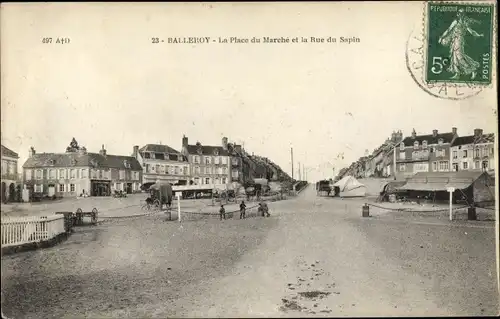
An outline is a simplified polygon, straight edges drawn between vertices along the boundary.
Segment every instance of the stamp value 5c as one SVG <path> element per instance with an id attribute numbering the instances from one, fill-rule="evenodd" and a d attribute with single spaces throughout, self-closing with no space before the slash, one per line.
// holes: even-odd
<path id="1" fill-rule="evenodd" d="M 425 74 L 427 83 L 437 83 L 441 82 L 456 83 L 465 83 L 479 85 L 489 85 L 492 81 L 492 68 L 494 13 L 494 6 L 490 4 L 477 4 L 437 2 L 429 2 L 427 10 L 427 50 Z"/>

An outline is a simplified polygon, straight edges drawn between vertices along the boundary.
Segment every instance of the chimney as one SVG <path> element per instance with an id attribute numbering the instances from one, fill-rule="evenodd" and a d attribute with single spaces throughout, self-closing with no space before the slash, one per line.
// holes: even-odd
<path id="1" fill-rule="evenodd" d="M 417 135 L 415 130 L 414 128 L 411 134 L 412 139 L 415 139 Z"/>
<path id="2" fill-rule="evenodd" d="M 30 147 L 28 154 L 29 159 L 30 158 L 33 157 L 36 153 L 35 149 L 33 148 L 35 147 Z"/>
<path id="3" fill-rule="evenodd" d="M 105 156 L 106 156 L 106 149 L 104 148 L 104 144 L 102 144 L 102 148 L 99 152 L 100 155 Z"/>
<path id="4" fill-rule="evenodd" d="M 228 148 L 228 139 L 227 137 L 223 137 L 222 140 L 222 146 L 224 150 L 227 150 Z"/>
<path id="5" fill-rule="evenodd" d="M 433 132 L 433 137 L 437 137 L 438 133 L 438 131 L 439 130 L 435 129 L 431 132 Z"/>
<path id="6" fill-rule="evenodd" d="M 454 136 L 458 136 L 457 132 L 457 128 L 456 127 L 452 127 L 452 132 Z"/>
<path id="7" fill-rule="evenodd" d="M 474 129 L 474 136 L 477 138 L 481 137 L 483 134 L 483 130 L 478 128 L 476 129 Z"/>
<path id="8" fill-rule="evenodd" d="M 79 148 L 78 153 L 81 155 L 83 155 L 87 153 L 86 148 L 82 146 L 82 147 Z"/>
<path id="9" fill-rule="evenodd" d="M 137 145 L 133 147 L 133 152 L 132 156 L 135 158 L 137 158 L 138 154 L 139 146 L 137 146 Z"/>
<path id="10" fill-rule="evenodd" d="M 188 145 L 188 138 L 184 135 L 183 134 L 182 143 L 182 147 L 187 147 Z"/>
<path id="11" fill-rule="evenodd" d="M 396 137 L 396 133 L 394 130 L 391 135 L 391 141 L 395 141 Z"/>

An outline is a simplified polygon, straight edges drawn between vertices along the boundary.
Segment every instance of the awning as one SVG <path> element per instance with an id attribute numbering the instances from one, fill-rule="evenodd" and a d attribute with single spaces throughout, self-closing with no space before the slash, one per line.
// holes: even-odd
<path id="1" fill-rule="evenodd" d="M 446 185 L 446 187 L 451 188 L 459 189 L 462 190 L 467 188 L 473 183 L 471 182 L 465 182 L 459 183 L 461 182 L 456 182 L 454 183 L 450 183 Z"/>
<path id="2" fill-rule="evenodd" d="M 405 190 L 430 191 L 446 191 L 450 188 L 460 189 L 461 190 L 466 189 L 482 176 L 487 175 L 485 172 L 467 171 L 460 171 L 456 172 L 423 172 L 417 173 L 409 179 L 407 184 L 398 189 Z M 489 176 L 487 180 L 492 180 Z"/>
<path id="3" fill-rule="evenodd" d="M 447 187 L 448 186 L 444 183 L 414 183 L 408 182 L 408 183 L 401 187 L 396 189 L 403 190 L 426 191 L 446 191 Z"/>

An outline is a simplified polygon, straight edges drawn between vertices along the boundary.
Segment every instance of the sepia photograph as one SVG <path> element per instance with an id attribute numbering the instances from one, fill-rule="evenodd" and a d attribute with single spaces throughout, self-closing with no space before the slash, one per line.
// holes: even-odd
<path id="1" fill-rule="evenodd" d="M 498 171 L 497 2 L 486 1 L 190 2 L 91 2 L 69 3 L 2 2 L 0 13 L 1 132 L 1 318 L 208 318 L 500 316 Z"/>

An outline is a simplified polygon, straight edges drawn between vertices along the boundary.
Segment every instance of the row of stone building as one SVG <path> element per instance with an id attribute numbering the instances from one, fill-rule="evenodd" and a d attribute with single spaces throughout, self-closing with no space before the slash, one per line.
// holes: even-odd
<path id="1" fill-rule="evenodd" d="M 221 145 L 203 145 L 199 142 L 189 145 L 188 138 L 183 136 L 181 152 L 167 145 L 157 144 L 149 144 L 142 146 L 133 146 L 132 155 L 109 155 L 103 145 L 98 153 L 89 152 L 73 138 L 65 152 L 55 153 L 39 153 L 31 146 L 28 157 L 22 168 L 22 182 L 25 188 L 30 189 L 32 193 L 53 196 L 77 196 L 85 194 L 91 196 L 109 196 L 115 191 L 134 193 L 158 181 L 171 183 L 175 185 L 220 185 L 236 183 L 243 184 L 251 182 L 256 178 L 265 178 L 272 181 L 291 181 L 291 177 L 276 164 L 267 158 L 247 153 L 240 145 L 229 142 L 227 137 L 223 137 Z M 2 145 L 2 200 L 12 199 L 16 185 L 20 185 L 17 170 L 18 155 Z"/>
<path id="2" fill-rule="evenodd" d="M 19 189 L 21 184 L 21 179 L 18 172 L 18 161 L 19 157 L 17 153 L 8 148 L 1 144 L 1 170 L 2 168 L 1 177 L 1 201 L 6 202 L 7 200 L 16 201 L 16 193 L 19 193 Z"/>
<path id="3" fill-rule="evenodd" d="M 370 154 L 366 154 L 346 168 L 341 169 L 336 179 L 351 175 L 357 178 L 374 177 L 390 177 L 400 180 L 404 180 L 419 172 L 474 171 L 486 171 L 493 175 L 495 166 L 494 133 L 485 134 L 482 129 L 475 129 L 473 135 L 459 136 L 457 128 L 453 127 L 451 131 L 442 133 L 436 129 L 430 134 L 417 134 L 414 128 L 410 136 L 404 137 L 402 131 L 393 132 L 391 136 Z"/>

